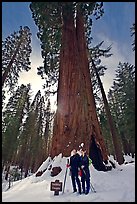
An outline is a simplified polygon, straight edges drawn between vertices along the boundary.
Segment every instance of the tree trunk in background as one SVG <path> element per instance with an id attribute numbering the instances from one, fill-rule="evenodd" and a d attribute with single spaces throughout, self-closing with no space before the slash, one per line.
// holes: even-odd
<path id="1" fill-rule="evenodd" d="M 6 171 L 5 176 L 5 180 L 8 180 L 8 177 L 10 169 L 10 163 L 7 163 L 5 171 Z"/>
<path id="2" fill-rule="evenodd" d="M 120 131 L 120 133 L 122 141 L 124 154 L 127 155 L 127 154 L 130 155 L 129 143 L 126 138 L 124 132 Z"/>
<path id="3" fill-rule="evenodd" d="M 82 15 L 78 12 L 76 22 L 76 28 L 74 25 L 73 15 L 70 11 L 63 14 L 63 20 L 62 43 L 60 61 L 59 79 L 57 101 L 57 110 L 55 119 L 54 123 L 52 144 L 51 149 L 51 158 L 59 154 L 59 153 L 63 153 L 63 156 L 69 156 L 73 148 L 78 149 L 80 144 L 84 142 L 84 147 L 89 154 L 90 147 L 92 140 L 93 135 L 100 145 L 104 161 L 108 159 L 107 153 L 100 127 L 97 116 L 91 81 L 90 77 L 89 66 L 87 55 L 87 50 L 85 36 L 84 27 L 84 23 Z"/>
<path id="4" fill-rule="evenodd" d="M 124 157 L 123 156 L 121 144 L 119 139 L 118 136 L 115 124 L 111 115 L 111 114 L 108 102 L 106 96 L 103 86 L 98 73 L 95 66 L 94 62 L 92 59 L 92 64 L 97 77 L 100 88 L 102 95 L 103 100 L 106 113 L 109 127 L 110 129 L 111 134 L 114 147 L 116 158 L 116 159 L 119 164 L 123 164 L 124 160 Z"/>
<path id="5" fill-rule="evenodd" d="M 132 156 L 132 158 L 134 158 L 135 150 L 135 144 L 132 144 L 134 143 L 130 141 L 132 140 L 129 140 L 129 144 L 130 152 Z"/>

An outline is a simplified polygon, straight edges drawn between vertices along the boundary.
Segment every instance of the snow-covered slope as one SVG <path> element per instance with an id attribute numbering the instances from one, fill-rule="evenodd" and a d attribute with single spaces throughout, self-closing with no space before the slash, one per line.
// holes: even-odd
<path id="1" fill-rule="evenodd" d="M 66 169 L 67 157 L 62 157 L 61 153 L 52 160 L 49 158 L 41 165 L 37 172 L 43 170 L 47 169 L 41 176 L 37 177 L 33 173 L 33 175 L 21 180 L 14 182 L 10 189 L 6 191 L 6 184 L 3 183 L 4 186 L 2 194 L 2 202 L 135 202 L 135 162 L 130 163 L 121 165 L 116 164 L 116 168 L 110 171 L 106 172 L 98 171 L 90 164 L 91 182 L 97 192 L 95 193 L 91 191 L 88 195 L 83 194 L 79 195 L 78 193 L 72 193 L 72 189 L 71 178 L 68 170 L 65 189 L 64 194 L 61 192 L 59 192 L 59 195 L 54 195 L 54 192 L 50 190 L 51 181 L 60 180 L 63 184 Z M 51 175 L 51 169 L 49 168 L 52 163 L 52 167 L 57 166 L 61 166 L 62 170 L 57 176 L 53 177 Z M 126 161 L 136 161 L 129 156 L 125 156 Z"/>

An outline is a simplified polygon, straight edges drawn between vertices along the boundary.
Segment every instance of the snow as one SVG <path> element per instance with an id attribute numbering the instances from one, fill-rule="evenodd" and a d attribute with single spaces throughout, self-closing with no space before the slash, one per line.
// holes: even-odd
<path id="1" fill-rule="evenodd" d="M 39 168 L 37 172 L 46 169 L 42 175 L 36 178 L 36 173 L 28 177 L 18 181 L 13 182 L 10 189 L 7 189 L 8 183 L 3 182 L 2 188 L 2 202 L 135 202 L 135 159 L 130 156 L 125 156 L 125 161 L 130 163 L 118 165 L 111 155 L 110 157 L 111 161 L 115 162 L 116 168 L 106 172 L 98 171 L 94 168 L 92 164 L 90 166 L 91 182 L 95 189 L 96 193 L 90 190 L 88 195 L 83 194 L 79 195 L 78 193 L 73 193 L 71 179 L 68 168 L 65 189 L 64 193 L 60 192 L 59 191 L 59 195 L 54 195 L 54 191 L 50 191 L 51 180 L 52 181 L 58 180 L 61 181 L 63 186 L 66 169 L 67 157 L 62 157 L 62 154 L 56 156 L 52 161 L 49 156 L 46 160 Z M 52 167 L 57 166 L 61 166 L 62 170 L 58 175 L 53 177 L 50 175 L 51 171 L 50 164 L 52 164 Z"/>

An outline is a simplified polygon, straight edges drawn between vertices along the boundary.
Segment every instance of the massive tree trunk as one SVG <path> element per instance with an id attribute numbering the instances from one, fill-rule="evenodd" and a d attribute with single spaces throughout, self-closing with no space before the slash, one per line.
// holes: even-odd
<path id="1" fill-rule="evenodd" d="M 87 51 L 85 35 L 84 26 L 84 21 L 82 16 L 80 12 L 77 13 L 76 24 L 75 26 L 74 20 L 73 13 L 64 11 L 63 16 L 62 44 L 61 51 L 60 62 L 59 79 L 57 101 L 57 110 L 55 119 L 54 123 L 51 153 L 52 158 L 60 153 L 63 153 L 63 156 L 69 156 L 71 151 L 73 148 L 78 149 L 80 144 L 84 142 L 84 148 L 89 152 L 92 141 L 92 137 L 94 136 L 96 141 L 100 144 L 102 154 L 104 161 L 108 159 L 106 149 L 97 116 L 91 81 L 90 77 L 89 66 L 87 55 Z"/>

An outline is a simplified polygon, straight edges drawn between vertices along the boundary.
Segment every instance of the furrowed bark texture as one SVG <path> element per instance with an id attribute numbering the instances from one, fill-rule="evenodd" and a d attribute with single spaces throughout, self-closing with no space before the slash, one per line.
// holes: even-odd
<path id="1" fill-rule="evenodd" d="M 63 23 L 64 21 L 62 32 L 62 43 L 60 61 L 59 79 L 57 101 L 57 110 L 55 119 L 54 123 L 52 144 L 51 149 L 51 156 L 53 157 L 63 152 L 63 156 L 69 156 L 73 148 L 78 149 L 80 144 L 84 142 L 84 148 L 89 152 L 90 145 L 92 141 L 92 137 L 94 136 L 96 141 L 100 144 L 102 155 L 104 160 L 108 160 L 107 152 L 102 134 L 97 116 L 91 81 L 90 76 L 89 65 L 87 55 L 87 49 L 85 35 L 84 26 L 84 22 L 82 14 L 78 11 L 76 21 L 76 27 L 74 22 L 73 13 L 69 13 L 69 15 L 65 14 L 63 16 Z"/>

